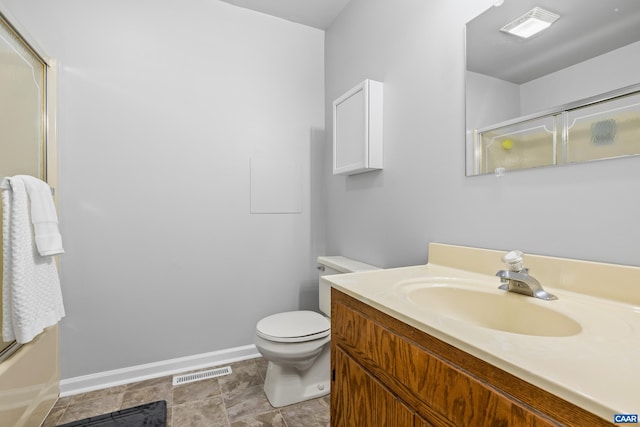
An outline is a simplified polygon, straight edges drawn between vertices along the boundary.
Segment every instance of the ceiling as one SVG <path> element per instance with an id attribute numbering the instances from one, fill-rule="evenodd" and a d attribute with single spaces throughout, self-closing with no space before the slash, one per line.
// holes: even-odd
<path id="1" fill-rule="evenodd" d="M 520 84 L 636 41 L 640 39 L 640 0 L 612 0 L 593 2 L 581 0 L 510 0 L 504 2 L 501 6 L 492 8 L 467 24 L 467 65 L 470 70 Z M 221 0 L 231 4 L 323 30 L 327 29 L 351 0 Z M 498 31 L 505 24 L 533 7 L 540 6 L 562 15 L 557 23 L 540 35 L 525 41 Z"/>
<path id="2" fill-rule="evenodd" d="M 324 30 L 326 30 L 350 0 L 221 0 L 231 4 L 260 12 L 294 22 Z"/>

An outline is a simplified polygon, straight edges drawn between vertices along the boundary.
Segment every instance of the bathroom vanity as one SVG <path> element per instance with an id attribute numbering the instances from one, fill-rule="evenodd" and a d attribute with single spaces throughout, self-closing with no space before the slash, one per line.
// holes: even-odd
<path id="1" fill-rule="evenodd" d="M 444 342 L 393 318 L 335 289 L 332 294 L 333 307 L 332 312 L 332 372 L 335 376 L 332 385 L 331 418 L 335 426 L 485 426 L 492 425 L 515 426 L 548 426 L 565 425 L 588 426 L 612 425 L 601 418 L 555 396 Z M 361 409 L 367 401 L 367 410 Z"/>
<path id="2" fill-rule="evenodd" d="M 533 274 L 560 297 L 557 301 L 544 301 L 499 290 L 500 281 L 494 273 L 501 268 L 499 251 L 431 244 L 428 265 L 324 278 L 332 284 L 332 373 L 331 418 L 334 426 L 495 426 L 595 426 L 612 425 L 614 414 L 639 412 L 640 403 L 637 399 L 640 376 L 636 368 L 640 355 L 637 289 L 627 299 L 637 299 L 629 304 L 616 301 L 618 290 L 579 286 L 586 294 L 574 292 L 584 278 L 598 279 L 609 275 L 623 287 L 639 283 L 640 268 L 536 256 L 526 258 Z"/>

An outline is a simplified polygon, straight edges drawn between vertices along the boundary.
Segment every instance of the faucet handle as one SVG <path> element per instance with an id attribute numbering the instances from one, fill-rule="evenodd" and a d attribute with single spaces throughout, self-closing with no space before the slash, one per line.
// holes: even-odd
<path id="1" fill-rule="evenodd" d="M 510 271 L 519 272 L 524 269 L 523 258 L 523 252 L 519 250 L 515 250 L 509 252 L 502 257 L 502 260 Z"/>

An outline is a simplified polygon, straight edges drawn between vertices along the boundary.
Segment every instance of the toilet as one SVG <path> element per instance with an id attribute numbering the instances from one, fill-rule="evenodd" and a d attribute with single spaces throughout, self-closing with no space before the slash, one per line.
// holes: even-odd
<path id="1" fill-rule="evenodd" d="M 331 308 L 330 295 L 331 285 L 319 280 L 319 308 L 323 315 L 314 311 L 293 311 L 275 314 L 264 318 L 258 322 L 256 327 L 255 344 L 258 350 L 268 362 L 267 372 L 263 389 L 272 406 L 280 407 L 323 396 L 330 392 L 330 339 L 331 327 L 329 317 Z M 377 270 L 380 268 L 340 256 L 323 256 L 318 258 L 320 276 Z"/>

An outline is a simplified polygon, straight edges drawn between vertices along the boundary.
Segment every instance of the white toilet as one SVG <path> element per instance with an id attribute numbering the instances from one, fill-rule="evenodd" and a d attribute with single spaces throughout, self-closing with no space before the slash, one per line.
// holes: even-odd
<path id="1" fill-rule="evenodd" d="M 323 396 L 330 392 L 330 319 L 314 311 L 293 311 L 271 315 L 259 321 L 256 327 L 255 344 L 258 350 L 268 362 L 267 374 L 265 380 L 264 391 L 272 406 L 280 407 Z M 380 268 L 339 256 L 318 257 L 320 276 L 327 275 L 377 270 Z M 330 286 L 320 280 L 319 287 L 320 309 L 326 316 L 330 316 Z"/>

